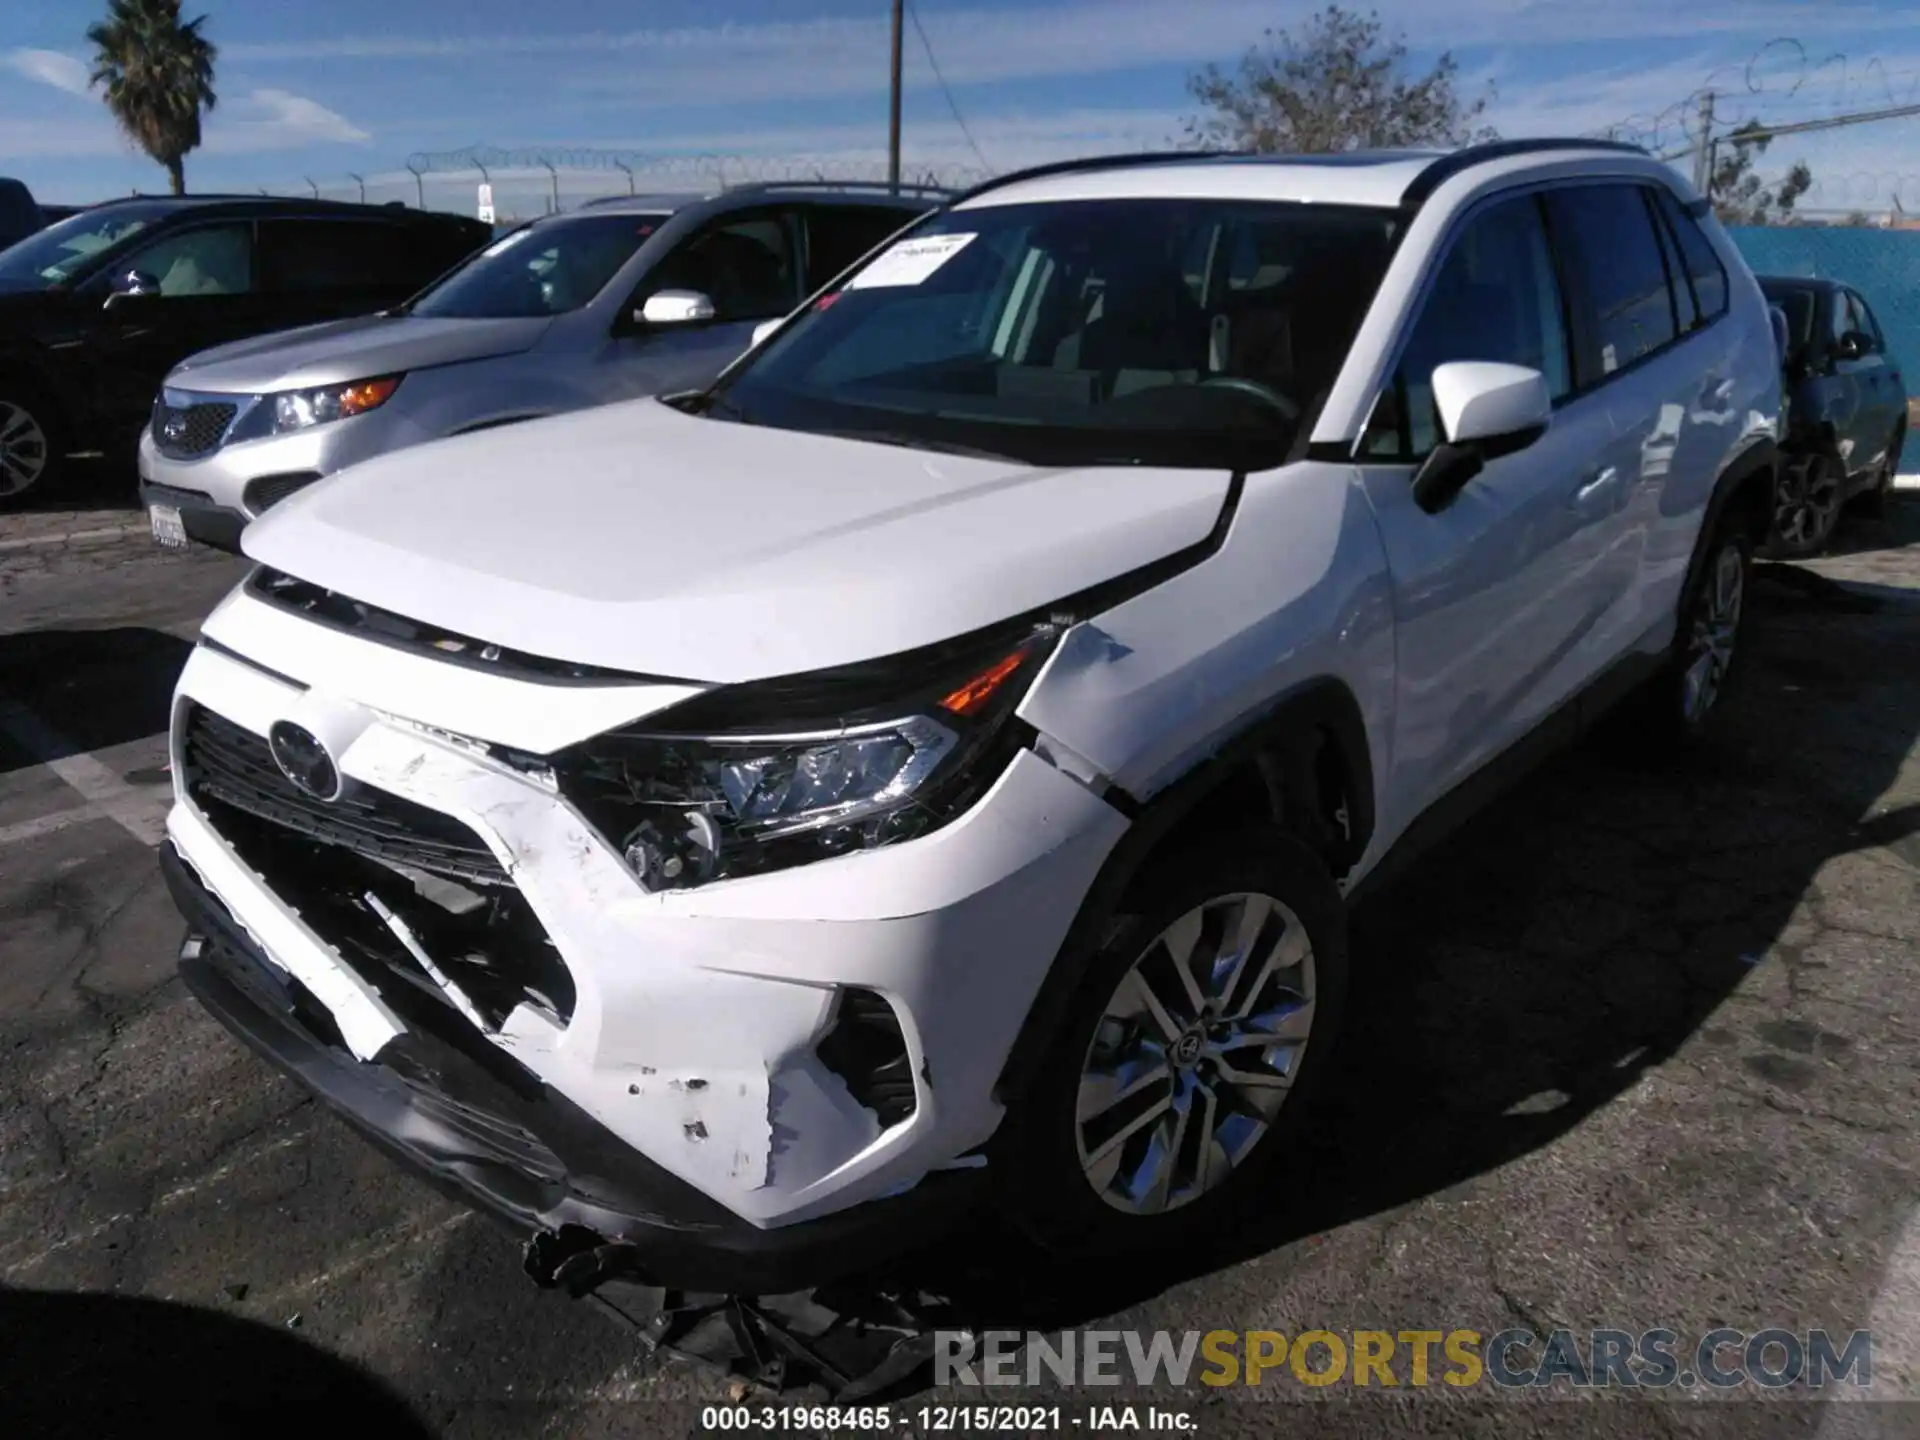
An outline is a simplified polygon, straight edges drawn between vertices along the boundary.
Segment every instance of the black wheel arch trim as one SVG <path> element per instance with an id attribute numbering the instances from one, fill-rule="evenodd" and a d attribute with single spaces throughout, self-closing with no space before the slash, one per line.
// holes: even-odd
<path id="1" fill-rule="evenodd" d="M 1708 541 L 1717 533 L 1728 507 L 1756 476 L 1766 475 L 1768 484 L 1768 502 L 1764 515 L 1758 520 L 1759 530 L 1749 534 L 1755 546 L 1764 543 L 1772 516 L 1773 484 L 1785 454 L 1773 439 L 1762 439 L 1739 453 L 1723 468 L 1710 498 L 1688 567 L 1681 592 L 1682 596 L 1689 595 L 1705 561 Z"/>
<path id="2" fill-rule="evenodd" d="M 1225 784 L 1258 764 L 1262 756 L 1289 751 L 1289 742 L 1317 732 L 1331 739 L 1346 782 L 1350 835 L 1338 862 L 1348 867 L 1364 853 L 1374 831 L 1374 793 L 1371 753 L 1359 704 L 1345 684 L 1331 677 L 1320 677 L 1288 689 L 1214 753 L 1144 800 L 1114 789 L 1105 797 L 1132 820 L 1088 891 L 1003 1065 L 996 1091 L 1004 1101 L 1023 1092 L 1042 1063 L 1091 962 L 1107 938 L 1107 928 L 1148 859 L 1177 826 Z"/>

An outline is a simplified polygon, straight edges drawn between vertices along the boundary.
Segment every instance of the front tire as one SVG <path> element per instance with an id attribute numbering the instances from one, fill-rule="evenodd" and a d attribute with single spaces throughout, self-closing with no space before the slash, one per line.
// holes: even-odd
<path id="1" fill-rule="evenodd" d="M 1087 970 L 1042 1070 L 1009 1111 L 993 1159 L 1004 1202 L 1016 1224 L 1049 1249 L 1078 1256 L 1158 1248 L 1213 1234 L 1251 1198 L 1268 1208 L 1297 1176 L 1285 1163 L 1340 1025 L 1346 994 L 1347 948 L 1345 905 L 1323 862 L 1306 845 L 1274 828 L 1260 825 L 1166 857 L 1137 882 Z"/>
<path id="2" fill-rule="evenodd" d="M 33 498 L 41 498 L 55 490 L 65 466 L 66 445 L 64 431 L 53 405 L 36 390 L 10 379 L 0 378 L 0 510 L 16 507 Z"/>

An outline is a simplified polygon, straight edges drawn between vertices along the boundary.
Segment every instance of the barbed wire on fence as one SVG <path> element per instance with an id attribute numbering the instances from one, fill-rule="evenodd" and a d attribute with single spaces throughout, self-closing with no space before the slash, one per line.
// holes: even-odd
<path id="1" fill-rule="evenodd" d="M 1716 132 L 1720 133 L 1751 120 L 1778 121 L 1784 108 L 1803 115 L 1816 111 L 1837 115 L 1860 109 L 1920 103 L 1920 70 L 1893 70 L 1877 57 L 1858 63 L 1839 50 L 1816 56 L 1796 37 L 1779 36 L 1758 47 L 1746 60 L 1716 67 L 1690 92 L 1657 112 L 1630 115 L 1588 133 L 1637 143 L 1657 154 L 1697 145 L 1702 103 L 1712 96 Z"/>

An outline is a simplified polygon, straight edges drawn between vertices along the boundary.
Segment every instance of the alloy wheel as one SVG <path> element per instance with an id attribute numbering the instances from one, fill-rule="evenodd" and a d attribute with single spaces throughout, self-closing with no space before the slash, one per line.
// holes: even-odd
<path id="1" fill-rule="evenodd" d="M 1293 910 L 1269 894 L 1236 893 L 1215 897 L 1187 912 L 1148 944 L 1117 985 L 1089 1044 L 1079 1084 L 1075 1132 L 1083 1174 L 1106 1203 L 1123 1212 L 1148 1216 L 1178 1208 L 1219 1187 L 1252 1152 L 1284 1106 L 1305 1055 L 1315 1011 L 1314 953 L 1304 926 Z"/>
<path id="2" fill-rule="evenodd" d="M 1695 604 L 1683 677 L 1682 706 L 1686 721 L 1698 725 L 1707 715 L 1722 695 L 1732 663 L 1744 601 L 1745 558 L 1738 544 L 1730 541 L 1721 544 Z"/>
<path id="3" fill-rule="evenodd" d="M 1783 467 L 1777 484 L 1774 532 L 1779 542 L 1796 553 L 1816 549 L 1830 536 L 1837 522 L 1841 506 L 1841 474 L 1838 466 L 1825 456 L 1811 456 Z"/>
<path id="4" fill-rule="evenodd" d="M 30 411 L 18 403 L 0 399 L 0 498 L 21 495 L 39 480 L 47 467 L 50 447 L 45 429 Z"/>

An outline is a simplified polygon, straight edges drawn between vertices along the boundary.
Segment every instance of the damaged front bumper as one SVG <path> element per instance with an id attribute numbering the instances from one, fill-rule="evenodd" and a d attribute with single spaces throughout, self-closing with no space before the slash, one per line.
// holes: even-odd
<path id="1" fill-rule="evenodd" d="M 986 1173 L 978 1169 L 942 1172 L 898 1196 L 775 1230 L 752 1226 L 632 1150 L 573 1104 L 454 1020 L 437 1022 L 427 1006 L 411 1007 L 409 1031 L 383 1048 L 378 1064 L 361 1062 L 344 1046 L 326 1008 L 296 979 L 276 968 L 168 844 L 160 857 L 164 878 L 190 929 L 178 963 L 184 982 L 203 1006 L 254 1051 L 319 1097 L 378 1145 L 456 1197 L 482 1210 L 520 1235 L 589 1233 L 631 1249 L 631 1277 L 661 1286 L 773 1295 L 825 1283 L 933 1237 L 978 1201 Z"/>
<path id="2" fill-rule="evenodd" d="M 768 1293 L 909 1243 L 981 1184 L 979 1152 L 1000 1122 L 999 1075 L 1083 896 L 1128 822 L 1085 786 L 1024 751 L 970 812 L 923 840 L 679 892 L 652 894 L 550 785 L 490 758 L 475 737 L 540 755 L 669 702 L 642 689 L 571 688 L 449 666 L 278 614 L 240 594 L 212 615 L 176 691 L 168 873 L 195 937 L 181 968 L 210 1011 L 409 1160 L 524 1229 L 633 1244 L 648 1280 L 690 1288 Z M 302 795 L 265 738 L 284 722 L 321 737 L 348 788 L 330 801 Z"/>

